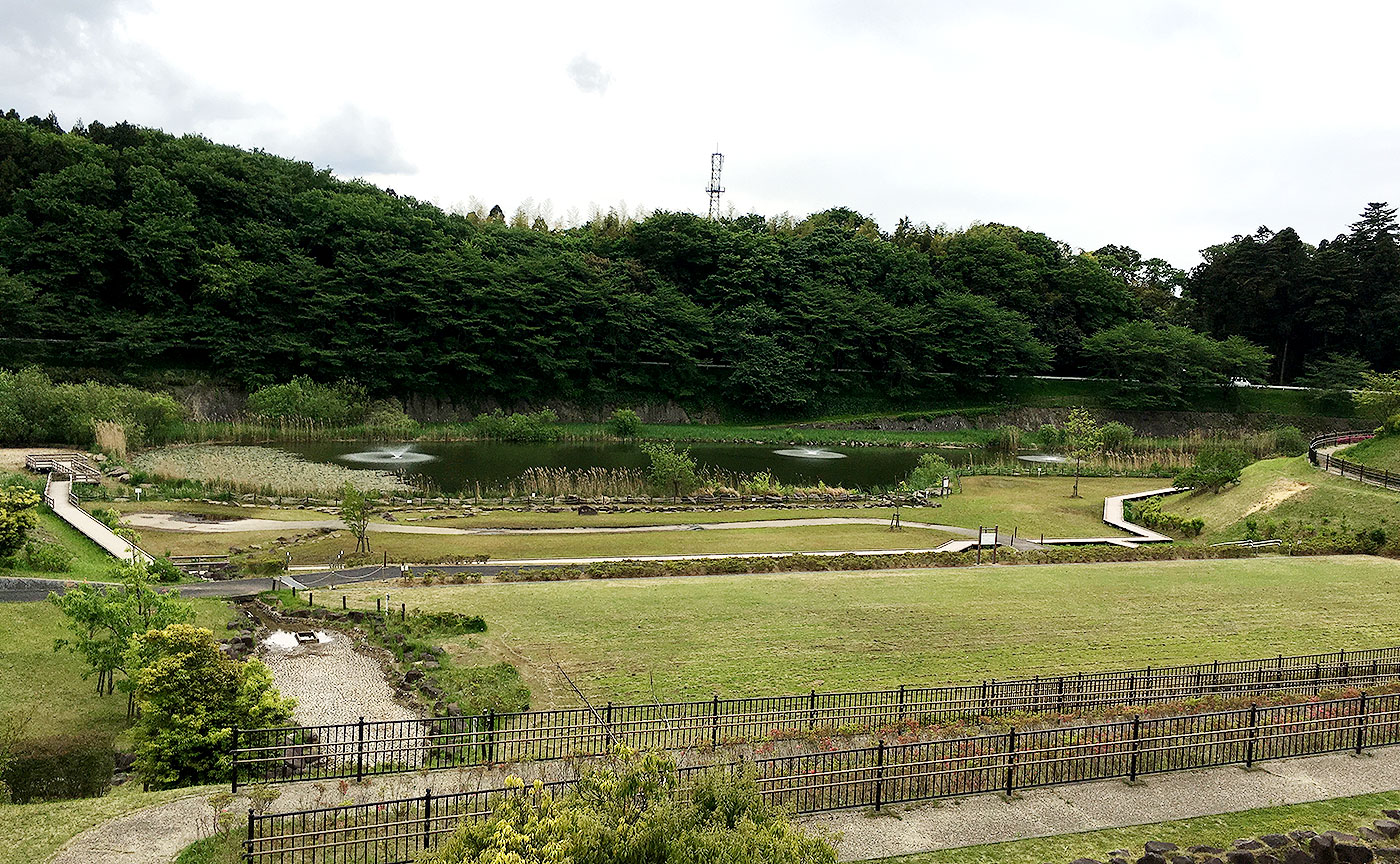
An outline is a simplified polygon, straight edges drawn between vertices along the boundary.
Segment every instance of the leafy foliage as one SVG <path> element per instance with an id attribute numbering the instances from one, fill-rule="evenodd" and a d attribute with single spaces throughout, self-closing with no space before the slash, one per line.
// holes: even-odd
<path id="1" fill-rule="evenodd" d="M 119 564 L 116 575 L 122 584 L 118 587 L 97 586 L 86 582 L 71 588 L 61 595 L 51 593 L 50 601 L 64 613 L 71 637 L 55 641 L 54 650 L 71 650 L 84 660 L 90 670 L 84 677 L 94 672 L 107 682 L 107 692 L 111 692 L 115 683 L 115 673 L 120 672 L 128 676 L 123 686 L 128 686 L 135 670 L 127 665 L 127 650 L 133 635 L 193 620 L 195 614 L 189 604 L 182 602 L 177 591 L 158 592 L 151 586 L 151 574 L 142 563 Z"/>
<path id="2" fill-rule="evenodd" d="M 21 486 L 13 485 L 0 489 L 0 560 L 13 555 L 24 547 L 28 533 L 38 525 L 37 508 L 41 501 L 40 494 Z"/>
<path id="3" fill-rule="evenodd" d="M 1248 454 L 1236 447 L 1211 446 L 1203 448 L 1198 452 L 1195 464 L 1181 472 L 1173 481 L 1175 485 L 1200 489 L 1205 489 L 1218 494 L 1225 486 L 1239 482 L 1241 472 L 1252 461 Z"/>
<path id="4" fill-rule="evenodd" d="M 1114 401 L 1121 407 L 1139 409 L 1167 409 L 1188 407 L 1192 400 L 1212 392 L 1230 392 L 1238 380 L 1256 381 L 1262 378 L 1269 359 L 1267 352 L 1237 336 L 1216 340 L 1185 327 L 1138 321 L 1123 324 L 1101 331 L 1083 341 L 1084 357 L 1095 366 L 1098 375 L 1118 381 Z"/>
<path id="5" fill-rule="evenodd" d="M 567 861 L 583 864 L 623 864 L 627 862 L 731 862 L 735 864 L 835 864 L 836 850 L 824 839 L 811 837 L 788 821 L 782 812 L 762 799 L 752 771 L 733 775 L 714 772 L 701 775 L 690 794 L 681 793 L 675 763 L 660 753 L 639 756 L 623 751 L 605 767 L 586 769 L 576 786 L 560 794 L 525 789 L 517 777 L 507 783 L 520 791 L 498 797 L 489 820 L 469 822 L 422 859 L 425 864 L 540 864 Z"/>
<path id="6" fill-rule="evenodd" d="M 368 529 L 373 506 L 369 496 L 351 483 L 347 482 L 342 489 L 340 515 L 347 528 L 356 539 L 356 553 L 369 552 Z"/>
<path id="7" fill-rule="evenodd" d="M 674 496 L 693 490 L 698 483 L 697 464 L 687 448 L 678 449 L 672 443 L 646 443 L 642 448 L 649 460 L 649 476 L 658 489 L 670 492 Z"/>
<path id="8" fill-rule="evenodd" d="M 1096 455 L 1103 449 L 1103 430 L 1090 411 L 1082 407 L 1071 409 L 1063 425 L 1064 441 L 1068 456 L 1075 460 L 1075 481 L 1071 497 L 1078 498 L 1081 462 Z"/>
<path id="9" fill-rule="evenodd" d="M 133 637 L 124 662 L 136 671 L 135 695 L 142 714 L 137 728 L 136 765 L 145 782 L 156 788 L 226 780 L 231 767 L 229 749 L 233 726 L 260 727 L 281 725 L 290 719 L 295 700 L 282 698 L 272 683 L 271 672 L 259 661 L 236 662 L 223 655 L 209 630 L 177 622 L 162 629 L 151 629 Z"/>
<path id="10" fill-rule="evenodd" d="M 904 482 L 904 487 L 911 490 L 940 489 L 944 478 L 950 478 L 950 484 L 956 481 L 956 473 L 946 459 L 939 455 L 932 453 L 924 453 L 919 456 L 916 466 Z"/>
<path id="11" fill-rule="evenodd" d="M 608 431 L 619 437 L 635 437 L 640 434 L 643 426 L 641 419 L 634 410 L 618 408 L 614 411 L 607 422 Z"/>
<path id="12" fill-rule="evenodd" d="M 166 438 L 183 417 L 183 410 L 172 397 L 125 386 L 109 386 L 93 382 L 59 383 L 32 366 L 13 373 L 0 368 L 0 445 L 51 442 L 89 445 L 95 442 L 95 429 L 98 423 L 108 421 L 119 425 L 132 446 Z"/>

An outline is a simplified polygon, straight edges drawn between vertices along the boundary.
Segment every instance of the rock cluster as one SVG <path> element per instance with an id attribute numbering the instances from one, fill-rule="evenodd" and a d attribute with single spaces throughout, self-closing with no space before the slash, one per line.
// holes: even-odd
<path id="1" fill-rule="evenodd" d="M 1374 861 L 1400 862 L 1400 810 L 1384 810 L 1381 818 L 1351 834 L 1338 831 L 1317 832 L 1303 829 L 1235 841 L 1229 850 L 1200 844 L 1181 849 L 1177 844 L 1161 841 L 1147 841 L 1141 855 L 1122 849 L 1108 852 L 1103 860 L 1084 858 L 1076 859 L 1072 864 L 1367 864 Z"/>

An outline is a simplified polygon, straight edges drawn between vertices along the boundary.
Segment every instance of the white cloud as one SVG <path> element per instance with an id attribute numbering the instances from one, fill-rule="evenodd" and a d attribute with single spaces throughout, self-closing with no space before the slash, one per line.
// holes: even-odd
<path id="1" fill-rule="evenodd" d="M 584 53 L 576 56 L 567 64 L 566 71 L 569 77 L 582 92 L 601 95 L 605 93 L 610 82 L 610 74 L 598 63 L 590 59 Z"/>

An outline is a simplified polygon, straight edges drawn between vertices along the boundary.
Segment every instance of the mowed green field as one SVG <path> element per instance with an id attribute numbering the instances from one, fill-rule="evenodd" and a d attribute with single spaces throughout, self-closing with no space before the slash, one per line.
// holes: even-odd
<path id="1" fill-rule="evenodd" d="M 591 699 L 625 701 L 889 687 L 902 683 L 967 681 L 1114 668 L 1400 644 L 1400 561 L 1354 557 L 961 568 L 922 570 L 388 588 L 392 605 L 484 615 L 488 632 L 447 641 L 456 659 L 466 664 L 508 660 L 518 666 L 532 690 L 534 708 L 575 702 L 554 667 L 558 662 Z M 363 587 L 345 591 L 363 609 L 387 588 Z M 325 592 L 323 603 L 339 604 L 338 592 Z"/>
<path id="2" fill-rule="evenodd" d="M 76 654 L 66 650 L 54 652 L 54 640 L 69 636 L 62 613 L 48 601 L 22 603 L 0 603 L 0 711 L 15 711 L 32 716 L 26 734 L 35 736 L 82 730 L 118 737 L 127 727 L 126 717 L 127 697 L 121 693 L 99 697 L 95 692 L 96 678 L 83 679 L 84 664 Z M 229 616 L 229 604 L 224 600 L 196 599 L 191 601 L 196 611 L 196 624 L 222 633 Z"/>

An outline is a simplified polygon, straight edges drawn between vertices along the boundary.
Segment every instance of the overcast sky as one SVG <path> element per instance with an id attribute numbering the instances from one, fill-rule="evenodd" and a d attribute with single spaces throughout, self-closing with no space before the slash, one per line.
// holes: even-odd
<path id="1" fill-rule="evenodd" d="M 839 204 L 866 213 L 890 230 L 900 216 L 952 227 L 993 220 L 1042 231 L 1079 249 L 1120 242 L 1189 268 L 1202 247 L 1263 226 L 1296 228 L 1311 243 L 1343 231 L 1369 200 L 1399 202 L 1400 130 L 1394 58 L 1400 4 L 1381 2 L 890 2 L 883 0 L 592 3 L 243 0 L 0 0 L 0 106 L 74 121 L 128 121 L 299 158 L 452 208 L 476 199 L 512 210 L 527 199 L 549 206 L 555 219 L 620 206 L 705 212 L 710 152 L 724 151 L 725 203 L 742 212 L 802 215 Z"/>

